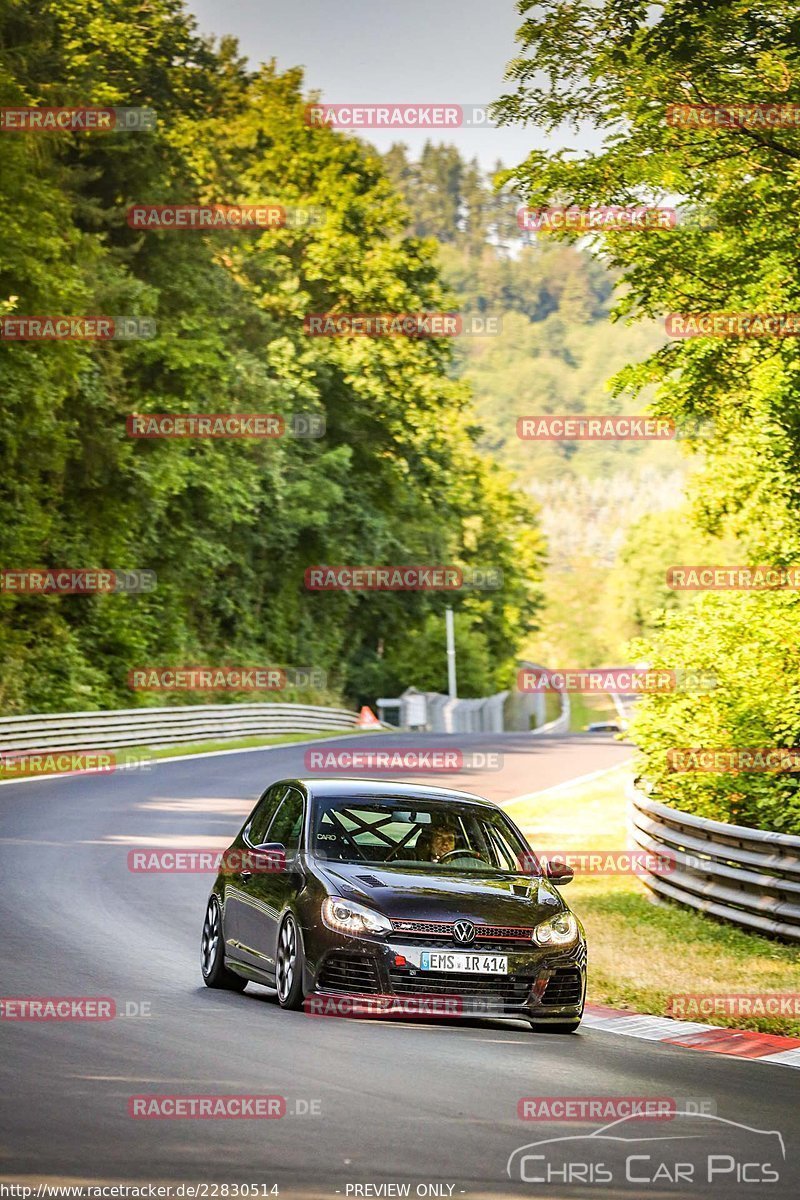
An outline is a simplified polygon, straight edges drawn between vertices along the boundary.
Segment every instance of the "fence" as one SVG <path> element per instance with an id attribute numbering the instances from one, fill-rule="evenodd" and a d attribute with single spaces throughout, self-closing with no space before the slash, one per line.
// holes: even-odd
<path id="1" fill-rule="evenodd" d="M 484 732 L 491 733 L 502 732 L 504 728 L 503 707 L 508 692 L 501 692 L 489 697 L 474 699 L 452 699 L 448 696 L 435 693 L 425 693 L 428 701 L 428 728 L 435 733 L 471 733 Z"/>
<path id="2" fill-rule="evenodd" d="M 286 703 L 261 703 L 145 708 L 82 713 L 44 714 L 0 718 L 0 751 L 8 753 L 47 749 L 57 751 L 103 749 L 131 746 L 152 746 L 295 732 L 349 729 L 356 727 L 358 714 L 345 709 Z"/>
<path id="3" fill-rule="evenodd" d="M 566 693 L 559 692 L 560 716 L 546 723 L 546 701 L 544 692 L 502 691 L 491 696 L 473 699 L 460 699 L 436 692 L 422 692 L 410 686 L 399 697 L 378 699 L 377 706 L 379 717 L 402 728 L 422 728 L 434 733 L 499 733 L 504 732 L 565 733 L 569 731 L 570 717 L 569 699 Z M 523 663 L 526 668 L 535 664 Z"/>
<path id="4" fill-rule="evenodd" d="M 632 839 L 639 848 L 657 854 L 668 852 L 674 858 L 675 868 L 667 874 L 643 875 L 643 882 L 656 894 L 749 929 L 791 941 L 800 941 L 800 837 L 726 824 L 682 812 L 655 801 L 632 784 L 629 792 Z"/>

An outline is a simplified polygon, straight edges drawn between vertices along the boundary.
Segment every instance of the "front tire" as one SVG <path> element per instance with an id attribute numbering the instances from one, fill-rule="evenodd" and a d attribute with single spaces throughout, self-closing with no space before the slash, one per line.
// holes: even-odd
<path id="1" fill-rule="evenodd" d="M 247 984 L 247 980 L 228 969 L 224 964 L 225 946 L 222 925 L 222 912 L 217 896 L 212 894 L 208 901 L 201 942 L 201 970 L 206 987 L 242 992 Z"/>
<path id="2" fill-rule="evenodd" d="M 276 985 L 279 1003 L 282 1008 L 289 1010 L 301 1009 L 304 998 L 303 984 L 304 964 L 304 957 L 299 929 L 297 922 L 292 914 L 288 912 L 283 921 L 279 932 L 276 959 Z"/>

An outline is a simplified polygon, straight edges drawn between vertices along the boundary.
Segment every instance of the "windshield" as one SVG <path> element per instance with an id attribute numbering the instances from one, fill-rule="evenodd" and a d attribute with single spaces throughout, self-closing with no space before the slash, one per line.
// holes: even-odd
<path id="1" fill-rule="evenodd" d="M 501 813 L 466 804 L 444 805 L 426 801 L 411 801 L 404 799 L 319 801 L 312 833 L 312 850 L 319 857 L 340 862 L 374 865 L 413 865 L 420 870 L 492 873 L 542 873 L 538 861 L 528 846 L 508 824 Z"/>

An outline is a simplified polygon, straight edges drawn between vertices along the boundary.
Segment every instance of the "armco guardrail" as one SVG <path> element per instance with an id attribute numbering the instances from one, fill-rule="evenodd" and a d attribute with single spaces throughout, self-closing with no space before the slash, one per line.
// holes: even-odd
<path id="1" fill-rule="evenodd" d="M 564 733 L 569 731 L 570 707 L 567 692 L 559 692 L 560 715 L 545 724 L 546 699 L 545 692 L 503 691 L 490 696 L 471 699 L 458 699 L 442 693 L 420 691 L 412 685 L 398 697 L 378 699 L 377 704 L 379 715 L 384 720 L 388 713 L 397 713 L 397 720 L 392 722 L 402 728 L 423 728 L 434 733 L 499 733 L 503 732 Z M 519 665 L 544 672 L 546 668 L 524 661 Z"/>
<path id="2" fill-rule="evenodd" d="M 40 714 L 0 718 L 0 752 L 21 752 L 47 749 L 56 751 L 102 749 L 131 746 L 152 746 L 293 732 L 350 729 L 356 726 L 358 714 L 345 709 L 286 703 L 262 703 L 163 707 L 60 714 Z"/>
<path id="3" fill-rule="evenodd" d="M 675 868 L 664 875 L 644 874 L 643 881 L 654 893 L 735 924 L 790 941 L 800 941 L 800 837 L 727 824 L 680 812 L 649 797 L 633 784 L 629 791 L 632 839 L 639 848 L 657 854 L 667 851 L 674 857 Z"/>

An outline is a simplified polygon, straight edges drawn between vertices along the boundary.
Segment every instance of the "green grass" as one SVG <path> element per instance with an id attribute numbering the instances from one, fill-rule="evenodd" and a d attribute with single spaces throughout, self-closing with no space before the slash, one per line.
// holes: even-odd
<path id="1" fill-rule="evenodd" d="M 751 933 L 671 903 L 655 903 L 637 876 L 577 876 L 564 896 L 586 927 L 589 952 L 589 1002 L 666 1016 L 669 997 L 682 994 L 800 993 L 800 948 Z M 620 850 L 627 849 L 626 768 L 622 766 L 594 781 L 514 801 L 506 807 L 537 851 Z M 702 1016 L 703 1023 L 800 1036 L 800 1021 L 786 1018 Z"/>
<path id="2" fill-rule="evenodd" d="M 545 718 L 544 723 L 549 723 L 560 717 L 561 713 L 561 700 L 559 695 L 551 691 L 545 692 Z"/>
<path id="3" fill-rule="evenodd" d="M 347 736 L 369 732 L 356 729 L 342 729 L 330 731 L 307 731 L 260 737 L 256 736 L 237 739 L 164 746 L 152 749 L 150 756 L 154 758 L 189 755 L 222 750 L 244 749 L 271 745 L 288 744 L 299 741 Z"/>
<path id="4" fill-rule="evenodd" d="M 576 694 L 570 694 L 570 728 L 572 732 L 583 732 L 592 722 L 608 721 L 619 722 L 619 715 L 610 696 L 606 693 Z"/>

